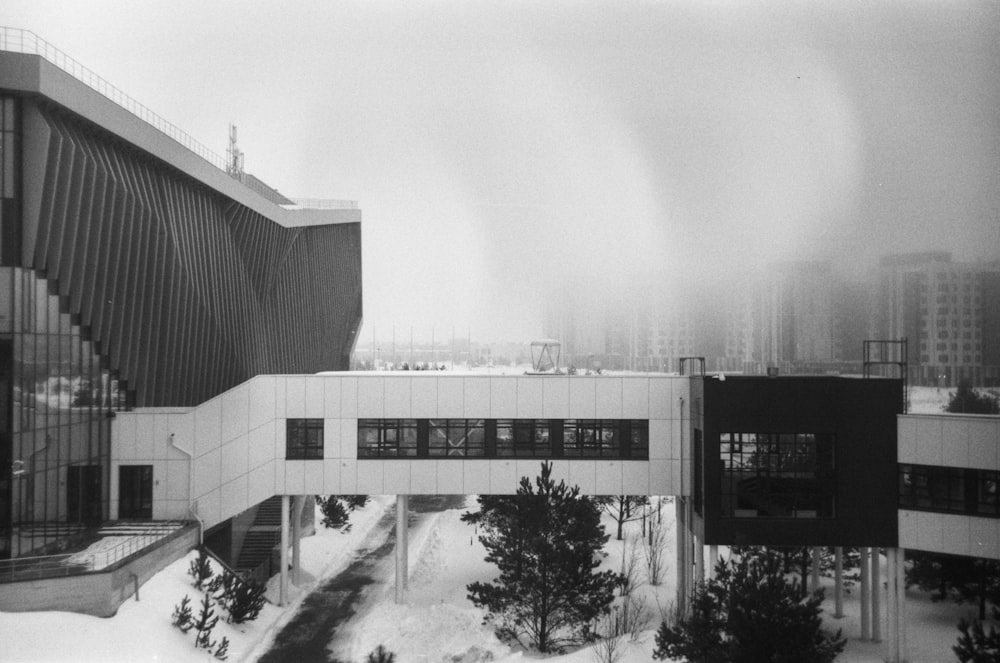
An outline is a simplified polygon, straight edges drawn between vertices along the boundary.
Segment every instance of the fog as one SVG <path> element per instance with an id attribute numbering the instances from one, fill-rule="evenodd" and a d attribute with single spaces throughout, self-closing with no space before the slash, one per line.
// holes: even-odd
<path id="1" fill-rule="evenodd" d="M 668 297 L 722 286 L 769 262 L 794 258 L 831 260 L 840 274 L 858 278 L 880 254 L 932 249 L 951 250 L 957 259 L 996 258 L 1000 250 L 1000 5 L 994 2 L 858 3 L 656 3 L 303 3 L 91 2 L 74 4 L 8 0 L 0 11 L 0 24 L 30 29 L 220 153 L 225 153 L 228 121 L 238 125 L 247 170 L 290 196 L 358 199 L 363 210 L 365 339 L 412 327 L 419 338 L 456 327 L 482 340 L 525 339 L 540 334 L 543 300 L 578 293 L 630 296 L 662 288 Z"/>

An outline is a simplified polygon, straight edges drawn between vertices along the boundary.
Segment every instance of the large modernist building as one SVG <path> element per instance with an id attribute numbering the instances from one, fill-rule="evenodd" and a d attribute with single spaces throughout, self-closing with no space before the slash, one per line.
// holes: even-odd
<path id="1" fill-rule="evenodd" d="M 85 70 L 29 33 L 5 29 L 0 60 L 0 409 L 0 542 L 0 558 L 42 552 L 80 528 L 112 517 L 112 504 L 122 504 L 119 517 L 150 516 L 150 505 L 142 496 L 167 478 L 136 467 L 112 468 L 111 432 L 116 411 L 133 408 L 194 406 L 258 375 L 347 369 L 361 315 L 359 209 L 303 209 L 297 205 L 279 205 L 244 183 L 248 177 L 225 171 L 225 164 Z"/>

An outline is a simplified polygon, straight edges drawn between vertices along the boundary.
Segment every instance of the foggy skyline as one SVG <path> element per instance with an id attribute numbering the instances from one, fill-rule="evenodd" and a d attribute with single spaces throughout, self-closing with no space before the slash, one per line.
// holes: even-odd
<path id="1" fill-rule="evenodd" d="M 470 329 L 477 340 L 528 339 L 541 334 L 540 298 L 565 281 L 583 288 L 628 284 L 651 275 L 669 285 L 679 279 L 736 275 L 775 259 L 831 259 L 843 274 L 857 275 L 881 254 L 923 250 L 951 250 L 956 260 L 992 259 L 1000 254 L 1000 7 L 994 2 L 845 4 L 593 3 L 500 4 L 304 3 L 290 11 L 279 3 L 111 2 L 68 3 L 7 1 L 0 10 L 0 24 L 32 31 L 215 151 L 225 154 L 228 122 L 237 124 L 247 170 L 290 197 L 356 198 L 363 211 L 364 340 L 413 327 L 418 338 Z"/>

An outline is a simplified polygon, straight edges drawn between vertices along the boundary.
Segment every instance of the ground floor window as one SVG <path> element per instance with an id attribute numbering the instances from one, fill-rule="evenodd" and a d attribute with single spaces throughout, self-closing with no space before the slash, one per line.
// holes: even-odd
<path id="1" fill-rule="evenodd" d="M 729 517 L 834 518 L 835 494 L 834 436 L 829 434 L 728 432 L 720 434 L 721 502 L 721 515 Z"/>
<path id="2" fill-rule="evenodd" d="M 313 459 L 323 459 L 324 453 L 323 419 L 287 419 L 286 438 L 286 459 L 292 460 Z"/>
<path id="3" fill-rule="evenodd" d="M 153 465 L 120 465 L 119 470 L 119 519 L 153 519 Z"/>

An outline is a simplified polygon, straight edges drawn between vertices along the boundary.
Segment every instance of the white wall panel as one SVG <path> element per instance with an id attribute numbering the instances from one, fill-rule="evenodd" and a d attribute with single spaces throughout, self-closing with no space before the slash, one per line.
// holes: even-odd
<path id="1" fill-rule="evenodd" d="M 916 453 L 917 463 L 929 465 L 942 465 L 942 439 L 941 422 L 939 416 L 921 421 L 918 425 L 916 433 Z"/>
<path id="2" fill-rule="evenodd" d="M 274 410 L 276 418 L 285 418 L 287 415 L 287 400 L 286 379 L 282 376 L 274 376 L 274 395 L 275 399 Z"/>
<path id="3" fill-rule="evenodd" d="M 138 459 L 153 459 L 156 455 L 156 447 L 154 419 L 154 415 L 146 414 L 136 418 L 136 432 L 134 456 Z M 165 444 L 166 440 L 161 440 L 160 445 Z"/>
<path id="4" fill-rule="evenodd" d="M 411 418 L 412 414 L 411 401 L 411 385 L 413 381 L 403 377 L 387 377 L 385 380 L 384 413 L 385 418 Z"/>
<path id="5" fill-rule="evenodd" d="M 357 469 L 358 463 L 356 460 L 344 459 L 341 462 L 341 471 L 340 475 L 341 489 L 341 494 L 361 494 L 358 490 L 358 482 Z"/>
<path id="6" fill-rule="evenodd" d="M 275 378 L 270 376 L 259 376 L 249 381 L 249 415 L 248 424 L 249 428 L 253 429 L 274 418 L 276 406 L 275 389 Z"/>
<path id="7" fill-rule="evenodd" d="M 384 378 L 379 377 L 375 378 L 366 376 L 357 380 L 357 396 L 358 402 L 357 409 L 357 418 L 384 418 Z"/>
<path id="8" fill-rule="evenodd" d="M 158 479 L 166 485 L 167 499 L 181 500 L 186 504 L 189 500 L 189 472 L 190 464 L 186 461 L 171 460 L 164 463 L 165 476 Z M 153 479 L 157 479 L 155 474 Z"/>
<path id="9" fill-rule="evenodd" d="M 305 461 L 304 468 L 304 488 L 301 494 L 310 495 L 324 494 L 325 486 L 325 463 L 328 461 L 318 460 Z"/>
<path id="10" fill-rule="evenodd" d="M 410 485 L 412 493 L 416 495 L 427 494 L 435 494 L 437 491 L 437 465 L 435 461 L 423 460 L 418 461 L 410 461 Z"/>
<path id="11" fill-rule="evenodd" d="M 112 428 L 112 442 L 111 457 L 114 460 L 135 458 L 137 428 L 138 426 L 138 418 L 143 415 L 132 413 L 119 413 L 113 423 Z"/>
<path id="12" fill-rule="evenodd" d="M 491 418 L 491 401 L 490 388 L 491 382 L 489 377 L 466 377 L 464 381 L 464 404 L 465 418 L 473 418 L 478 419 Z"/>
<path id="13" fill-rule="evenodd" d="M 437 377 L 423 376 L 411 379 L 411 416 L 415 418 L 437 418 L 438 382 Z"/>
<path id="14" fill-rule="evenodd" d="M 623 487 L 623 493 L 628 494 L 645 495 L 650 494 L 649 489 L 649 464 L 644 461 L 622 461 Z"/>
<path id="15" fill-rule="evenodd" d="M 243 475 L 229 482 L 222 485 L 220 493 L 220 504 L 221 514 L 239 513 L 244 510 L 249 506 L 247 502 L 247 476 Z M 224 519 L 226 516 L 219 516 Z"/>
<path id="16" fill-rule="evenodd" d="M 167 487 L 167 461 L 153 461 L 153 504 L 164 501 L 168 496 Z"/>
<path id="17" fill-rule="evenodd" d="M 340 419 L 339 453 L 341 458 L 350 459 L 357 459 L 358 434 L 357 429 L 358 424 L 356 419 Z"/>
<path id="18" fill-rule="evenodd" d="M 1000 519 L 976 517 L 969 517 L 970 527 L 970 553 L 976 556 L 997 558 L 1000 551 Z"/>
<path id="19" fill-rule="evenodd" d="M 218 450 L 221 434 L 221 399 L 215 398 L 198 407 L 195 411 L 195 437 L 194 456 L 198 457 L 212 450 Z"/>
<path id="20" fill-rule="evenodd" d="M 438 377 L 437 382 L 438 397 L 437 406 L 437 416 L 443 418 L 464 418 L 464 378 L 458 377 Z"/>
<path id="21" fill-rule="evenodd" d="M 306 418 L 306 395 L 305 382 L 306 378 L 302 376 L 292 376 L 284 378 L 285 386 L 285 417 L 290 418 Z"/>
<path id="22" fill-rule="evenodd" d="M 248 496 L 247 500 L 249 505 L 256 504 L 277 494 L 274 484 L 275 462 L 271 461 L 250 470 L 248 477 Z"/>
<path id="23" fill-rule="evenodd" d="M 383 468 L 383 493 L 390 495 L 407 495 L 412 494 L 411 479 L 411 462 L 407 461 L 385 461 Z"/>
<path id="24" fill-rule="evenodd" d="M 221 511 L 220 498 L 220 490 L 216 489 L 198 498 L 197 511 L 198 515 L 204 520 L 206 529 L 212 527 L 231 516 L 224 516 Z"/>
<path id="25" fill-rule="evenodd" d="M 629 419 L 645 419 L 649 417 L 649 392 L 651 380 L 647 378 L 631 377 L 625 377 L 622 381 L 622 392 L 623 396 L 622 411 L 622 418 Z"/>
<path id="26" fill-rule="evenodd" d="M 325 418 L 325 379 L 320 377 L 310 376 L 305 378 L 305 412 L 304 416 L 307 418 Z"/>
<path id="27" fill-rule="evenodd" d="M 342 379 L 333 377 L 323 377 L 324 389 L 324 418 L 339 418 L 341 415 L 341 387 Z"/>
<path id="28" fill-rule="evenodd" d="M 542 381 L 535 377 L 517 377 L 515 380 L 517 392 L 517 418 L 540 418 L 544 417 L 543 408 L 544 390 Z"/>
<path id="29" fill-rule="evenodd" d="M 248 456 L 248 436 L 244 436 L 225 444 L 221 449 L 221 471 L 220 480 L 224 483 L 230 482 L 238 476 L 245 475 L 249 469 Z"/>
<path id="30" fill-rule="evenodd" d="M 672 391 L 673 380 L 661 378 L 651 378 L 649 381 L 649 392 L 648 401 L 650 410 L 649 414 L 650 418 L 665 419 L 673 418 L 674 406 L 674 397 Z"/>
<path id="31" fill-rule="evenodd" d="M 324 419 L 324 458 L 342 458 L 341 441 L 341 428 L 342 420 L 338 419 Z"/>
<path id="32" fill-rule="evenodd" d="M 569 469 L 569 478 L 566 482 L 571 485 L 576 485 L 580 487 L 581 493 L 589 495 L 596 494 L 596 474 L 597 470 L 596 461 L 572 460 L 568 461 Z"/>
<path id="33" fill-rule="evenodd" d="M 272 420 L 256 428 L 249 433 L 248 454 L 248 467 L 252 469 L 260 466 L 274 460 L 274 436 L 275 421 Z"/>
<path id="34" fill-rule="evenodd" d="M 543 409 L 542 416 L 547 419 L 565 419 L 570 418 L 570 402 L 569 389 L 570 381 L 574 378 L 566 377 L 543 377 L 542 381 L 543 389 Z"/>
<path id="35" fill-rule="evenodd" d="M 972 549 L 971 542 L 971 525 L 970 518 L 965 516 L 951 516 L 942 514 L 944 543 L 948 548 L 947 552 L 951 552 L 955 554 L 970 554 Z"/>
<path id="36" fill-rule="evenodd" d="M 461 461 L 445 460 L 439 460 L 437 461 L 422 461 L 425 462 L 434 462 L 437 470 L 437 494 L 470 494 L 465 490 L 464 483 L 464 471 Z"/>
<path id="37" fill-rule="evenodd" d="M 596 418 L 596 383 L 595 378 L 579 376 L 575 376 L 568 381 L 570 400 L 570 411 L 572 416 L 567 418 L 590 419 Z"/>
<path id="38" fill-rule="evenodd" d="M 376 495 L 385 494 L 383 474 L 385 462 L 380 460 L 370 460 L 357 463 L 357 494 L 363 494 Z"/>
<path id="39" fill-rule="evenodd" d="M 309 463 L 320 462 L 318 461 L 294 460 L 284 461 L 285 473 L 285 482 L 283 494 L 294 495 L 304 494 L 305 488 L 305 466 Z"/>
<path id="40" fill-rule="evenodd" d="M 970 467 L 994 470 L 1000 470 L 1000 461 L 997 454 L 1000 447 L 1000 418 L 994 417 L 979 417 L 973 418 L 966 418 L 968 433 L 969 457 Z"/>
<path id="41" fill-rule="evenodd" d="M 461 462 L 463 469 L 463 481 L 464 493 L 469 494 L 484 494 L 489 492 L 490 488 L 491 475 L 490 460 L 466 460 Z"/>
<path id="42" fill-rule="evenodd" d="M 245 384 L 224 393 L 221 397 L 222 403 L 222 429 L 221 442 L 225 443 L 247 433 L 249 418 L 249 387 Z"/>
<path id="43" fill-rule="evenodd" d="M 653 419 L 649 421 L 649 459 L 664 459 L 674 457 L 679 453 L 678 445 L 672 439 L 672 422 L 669 420 L 663 420 Z"/>
<path id="44" fill-rule="evenodd" d="M 517 407 L 518 403 L 517 380 L 506 377 L 491 377 L 491 418 L 514 418 L 518 417 Z"/>
<path id="45" fill-rule="evenodd" d="M 332 495 L 345 494 L 341 489 L 341 461 L 338 459 L 326 459 L 323 461 L 324 477 L 324 489 L 319 495 Z"/>
<path id="46" fill-rule="evenodd" d="M 174 457 L 178 453 L 176 449 L 171 449 L 170 437 L 169 415 L 165 413 L 155 413 L 152 415 L 153 423 L 153 429 L 152 438 L 154 442 L 153 447 L 153 458 L 165 460 Z"/>
<path id="47" fill-rule="evenodd" d="M 917 548 L 919 532 L 919 525 L 917 512 L 906 510 L 898 510 L 898 525 L 899 547 L 907 549 Z"/>
<path id="48" fill-rule="evenodd" d="M 611 418 L 613 419 L 622 418 L 622 379 L 609 377 L 597 380 L 596 399 L 596 416 L 599 418 Z"/>
<path id="49" fill-rule="evenodd" d="M 341 379 L 340 389 L 341 391 L 341 417 L 346 418 L 358 418 L 358 378 L 354 377 L 345 377 Z"/>
<path id="50" fill-rule="evenodd" d="M 221 453 L 219 449 L 215 449 L 198 458 L 195 467 L 193 493 L 195 499 L 219 487 L 220 475 Z"/>
<path id="51" fill-rule="evenodd" d="M 508 459 L 509 460 L 494 460 L 490 461 L 490 487 L 489 492 L 492 494 L 511 494 L 515 493 L 518 485 L 517 466 L 516 461 Z"/>
<path id="52" fill-rule="evenodd" d="M 899 463 L 916 463 L 916 434 L 917 420 L 911 417 L 900 416 L 897 419 L 897 458 Z"/>
<path id="53" fill-rule="evenodd" d="M 596 479 L 595 492 L 599 495 L 608 495 L 631 494 L 631 488 L 626 486 L 623 482 L 623 470 L 621 461 L 613 460 L 602 460 L 596 462 Z"/>

